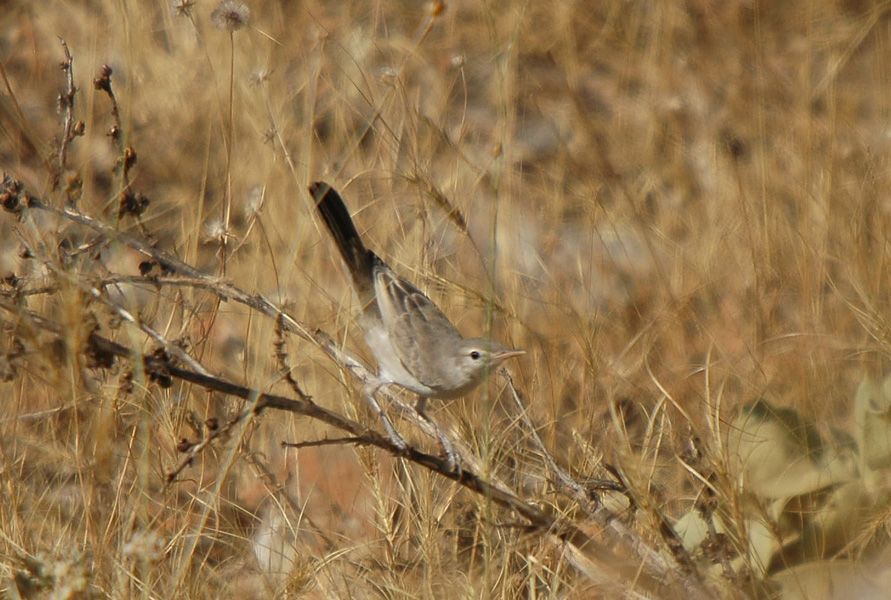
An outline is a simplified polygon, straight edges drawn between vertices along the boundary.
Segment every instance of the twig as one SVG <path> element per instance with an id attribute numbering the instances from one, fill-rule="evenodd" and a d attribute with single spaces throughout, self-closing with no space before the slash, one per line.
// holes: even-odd
<path id="1" fill-rule="evenodd" d="M 546 448 L 537 431 L 530 419 L 527 411 L 514 385 L 512 377 L 507 369 L 502 367 L 498 372 L 507 382 L 508 386 L 519 412 L 520 418 L 530 435 L 539 453 L 542 457 L 549 471 L 556 477 L 559 488 L 570 496 L 588 515 L 594 515 L 598 507 L 596 503 L 592 502 L 586 489 L 566 471 L 558 465 Z"/>
<path id="2" fill-rule="evenodd" d="M 131 146 L 125 146 L 123 129 L 118 102 L 112 86 L 112 80 L 113 70 L 108 64 L 103 64 L 97 76 L 93 80 L 93 85 L 96 90 L 104 92 L 110 100 L 113 124 L 109 129 L 107 134 L 119 155 L 115 163 L 115 169 L 119 171 L 121 179 L 117 216 L 118 220 L 126 215 L 130 215 L 134 218 L 141 233 L 148 237 L 148 232 L 141 218 L 151 202 L 144 193 L 136 192 L 132 189 L 131 169 L 136 165 L 138 157 L 135 149 Z"/>
<path id="3" fill-rule="evenodd" d="M 69 144 L 75 136 L 74 129 L 74 109 L 75 95 L 77 90 L 74 84 L 73 71 L 73 58 L 65 39 L 59 38 L 66 59 L 60 65 L 65 75 L 65 84 L 63 92 L 58 97 L 59 107 L 63 115 L 63 129 L 59 145 L 56 168 L 53 170 L 51 186 L 53 190 L 57 189 L 62 175 L 66 169 L 68 148 Z"/>
<path id="4" fill-rule="evenodd" d="M 282 441 L 280 445 L 284 448 L 291 448 L 298 449 L 302 448 L 319 447 L 338 445 L 370 445 L 370 441 L 363 437 L 353 436 L 347 436 L 349 437 L 328 438 L 317 440 L 301 442 L 290 442 Z"/>
<path id="5" fill-rule="evenodd" d="M 135 317 L 131 312 L 109 299 L 95 287 L 84 283 L 72 275 L 59 268 L 51 261 L 44 258 L 43 264 L 58 277 L 66 278 L 70 283 L 113 311 L 124 321 L 139 329 L 157 343 L 170 355 L 178 359 L 195 371 L 209 376 L 209 372 L 196 360 L 177 345 L 169 341 L 151 327 Z M 25 244 L 32 255 L 36 255 L 34 250 Z"/>
<path id="6" fill-rule="evenodd" d="M 291 369 L 288 365 L 288 357 L 285 343 L 283 318 L 279 315 L 275 320 L 275 340 L 274 345 L 275 355 L 285 379 L 295 394 L 302 399 L 311 402 L 311 398 L 303 391 L 298 383 L 291 373 Z"/>
<path id="7" fill-rule="evenodd" d="M 0 422 L 18 421 L 22 421 L 26 422 L 31 421 L 42 421 L 51 416 L 77 408 L 74 404 L 67 405 L 41 411 L 0 418 Z"/>
<path id="8" fill-rule="evenodd" d="M 281 497 L 293 513 L 299 516 L 300 522 L 306 522 L 310 527 L 315 535 L 323 542 L 325 549 L 329 552 L 336 548 L 335 542 L 331 539 L 326 530 L 314 522 L 310 515 L 306 513 L 305 506 L 301 506 L 298 498 L 294 497 L 287 488 L 287 483 L 279 483 L 267 465 L 260 460 L 257 452 L 250 452 L 245 456 L 245 460 L 256 469 L 265 483 L 271 496 L 277 499 Z"/>
<path id="9" fill-rule="evenodd" d="M 209 431 L 200 442 L 193 443 L 183 439 L 177 447 L 179 451 L 185 454 L 176 467 L 166 473 L 165 478 L 167 484 L 173 483 L 183 470 L 194 462 L 194 460 L 199 454 L 215 440 L 231 432 L 234 427 L 244 419 L 252 415 L 253 410 L 247 410 L 240 413 L 231 419 L 222 427 L 217 426 Z"/>
<path id="10" fill-rule="evenodd" d="M 99 91 L 103 91 L 109 97 L 111 104 L 111 112 L 114 124 L 109 130 L 108 135 L 120 153 L 124 152 L 122 137 L 122 125 L 118 103 L 112 85 L 112 78 L 113 70 L 108 64 L 101 66 L 98 76 L 93 81 L 94 88 Z"/>
<path id="11" fill-rule="evenodd" d="M 409 446 L 402 437 L 396 430 L 385 411 L 384 411 L 375 397 L 376 393 L 383 386 L 380 381 L 367 383 L 363 386 L 362 397 L 380 421 L 389 439 L 397 448 L 405 449 Z"/>
<path id="12" fill-rule="evenodd" d="M 607 525 L 622 539 L 629 543 L 635 552 L 647 566 L 661 577 L 674 579 L 682 575 L 682 583 L 694 597 L 708 597 L 699 572 L 684 549 L 668 544 L 676 561 L 683 568 L 683 573 L 668 563 L 662 555 L 624 525 L 604 506 L 599 506 L 590 499 L 585 487 L 573 478 L 568 472 L 558 465 L 552 455 L 548 452 L 530 419 L 527 411 L 508 371 L 502 367 L 499 372 L 505 379 L 512 396 L 518 408 L 521 419 L 549 470 L 555 477 L 558 488 L 575 501 L 581 509 L 598 522 Z M 660 529 L 670 528 L 663 518 L 660 522 Z M 624 480 L 621 484 L 622 489 L 627 489 Z"/>

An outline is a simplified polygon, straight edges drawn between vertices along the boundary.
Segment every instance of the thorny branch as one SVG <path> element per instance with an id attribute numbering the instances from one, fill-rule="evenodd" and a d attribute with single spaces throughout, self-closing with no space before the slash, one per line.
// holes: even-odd
<path id="1" fill-rule="evenodd" d="M 64 52 L 65 59 L 60 66 L 65 75 L 65 81 L 64 90 L 58 96 L 59 108 L 63 115 L 63 128 L 57 156 L 57 165 L 53 168 L 51 184 L 52 189 L 56 190 L 67 166 L 67 155 L 70 142 L 77 136 L 83 134 L 84 126 L 82 122 L 75 123 L 74 116 L 74 106 L 77 89 L 74 84 L 73 67 L 73 57 L 65 40 L 60 38 L 60 42 Z"/>
<path id="2" fill-rule="evenodd" d="M 123 154 L 122 125 L 118 103 L 112 85 L 112 79 L 113 69 L 108 65 L 103 65 L 100 69 L 98 76 L 93 81 L 94 88 L 99 91 L 102 91 L 110 98 L 113 123 L 107 134 L 120 152 Z"/>

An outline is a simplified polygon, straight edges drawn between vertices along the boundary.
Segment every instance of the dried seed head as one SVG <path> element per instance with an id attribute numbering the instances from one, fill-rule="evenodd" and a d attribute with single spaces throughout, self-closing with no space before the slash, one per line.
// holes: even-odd
<path id="1" fill-rule="evenodd" d="M 97 77 L 93 79 L 94 89 L 104 91 L 110 94 L 111 92 L 111 78 L 113 71 L 109 65 L 105 64 L 100 68 Z"/>
<path id="2" fill-rule="evenodd" d="M 119 217 L 130 215 L 137 217 L 141 216 L 150 204 L 150 199 L 142 193 L 134 192 L 128 190 L 122 194 L 119 205 Z"/>
<path id="3" fill-rule="evenodd" d="M 218 29 L 233 32 L 243 27 L 248 24 L 250 17 L 250 10 L 244 3 L 237 0 L 221 0 L 211 14 L 211 20 L 214 26 Z"/>
<path id="4" fill-rule="evenodd" d="M 137 160 L 137 154 L 134 148 L 128 146 L 124 151 L 123 156 L 124 166 L 127 170 L 131 168 L 136 164 Z"/>
<path id="5" fill-rule="evenodd" d="M 0 204 L 6 210 L 14 214 L 21 213 L 23 205 L 27 204 L 28 197 L 21 182 L 4 173 L 2 183 L 0 183 Z"/>
<path id="6" fill-rule="evenodd" d="M 79 173 L 73 172 L 66 176 L 64 191 L 68 205 L 72 206 L 75 205 L 81 196 L 83 187 L 83 181 Z"/>
<path id="7" fill-rule="evenodd" d="M 227 234 L 224 223 L 219 219 L 210 219 L 204 224 L 205 242 L 216 242 L 221 243 L 225 241 Z"/>
<path id="8" fill-rule="evenodd" d="M 179 16 L 191 17 L 191 11 L 194 7 L 194 0 L 173 0 L 171 5 L 176 15 Z"/>
<path id="9" fill-rule="evenodd" d="M 267 67 L 259 67 L 253 71 L 249 77 L 249 81 L 251 85 L 259 86 L 267 82 L 272 74 L 272 69 Z"/>
<path id="10" fill-rule="evenodd" d="M 265 187 L 258 185 L 253 187 L 252 187 L 248 194 L 245 205 L 245 212 L 250 216 L 256 216 L 260 211 L 262 207 L 265 193 Z"/>

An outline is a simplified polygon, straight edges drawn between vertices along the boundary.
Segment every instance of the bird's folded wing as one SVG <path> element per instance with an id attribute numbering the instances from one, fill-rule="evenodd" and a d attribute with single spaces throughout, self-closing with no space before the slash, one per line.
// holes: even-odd
<path id="1" fill-rule="evenodd" d="M 399 277 L 388 267 L 375 270 L 375 281 L 376 295 L 384 326 L 388 329 L 394 351 L 407 370 L 425 385 L 435 389 L 446 389 L 449 384 L 448 373 L 453 367 L 449 350 L 461 342 L 461 335 L 436 305 L 412 284 Z"/>

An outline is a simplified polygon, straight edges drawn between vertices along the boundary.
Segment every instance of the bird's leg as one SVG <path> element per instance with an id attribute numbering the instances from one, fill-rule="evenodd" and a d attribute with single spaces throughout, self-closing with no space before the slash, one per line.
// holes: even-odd
<path id="1" fill-rule="evenodd" d="M 426 397 L 418 395 L 416 400 L 415 409 L 419 416 L 431 426 L 434 430 L 447 461 L 449 471 L 454 472 L 460 476 L 461 472 L 461 464 L 460 457 L 455 450 L 451 442 L 440 427 L 426 414 Z"/>
<path id="2" fill-rule="evenodd" d="M 378 416 L 382 424 L 391 443 L 402 453 L 406 452 L 408 446 L 404 439 L 398 434 L 384 411 L 374 396 L 377 391 L 383 384 L 379 381 L 365 386 L 363 390 L 366 402 L 370 405 L 372 409 Z"/>

